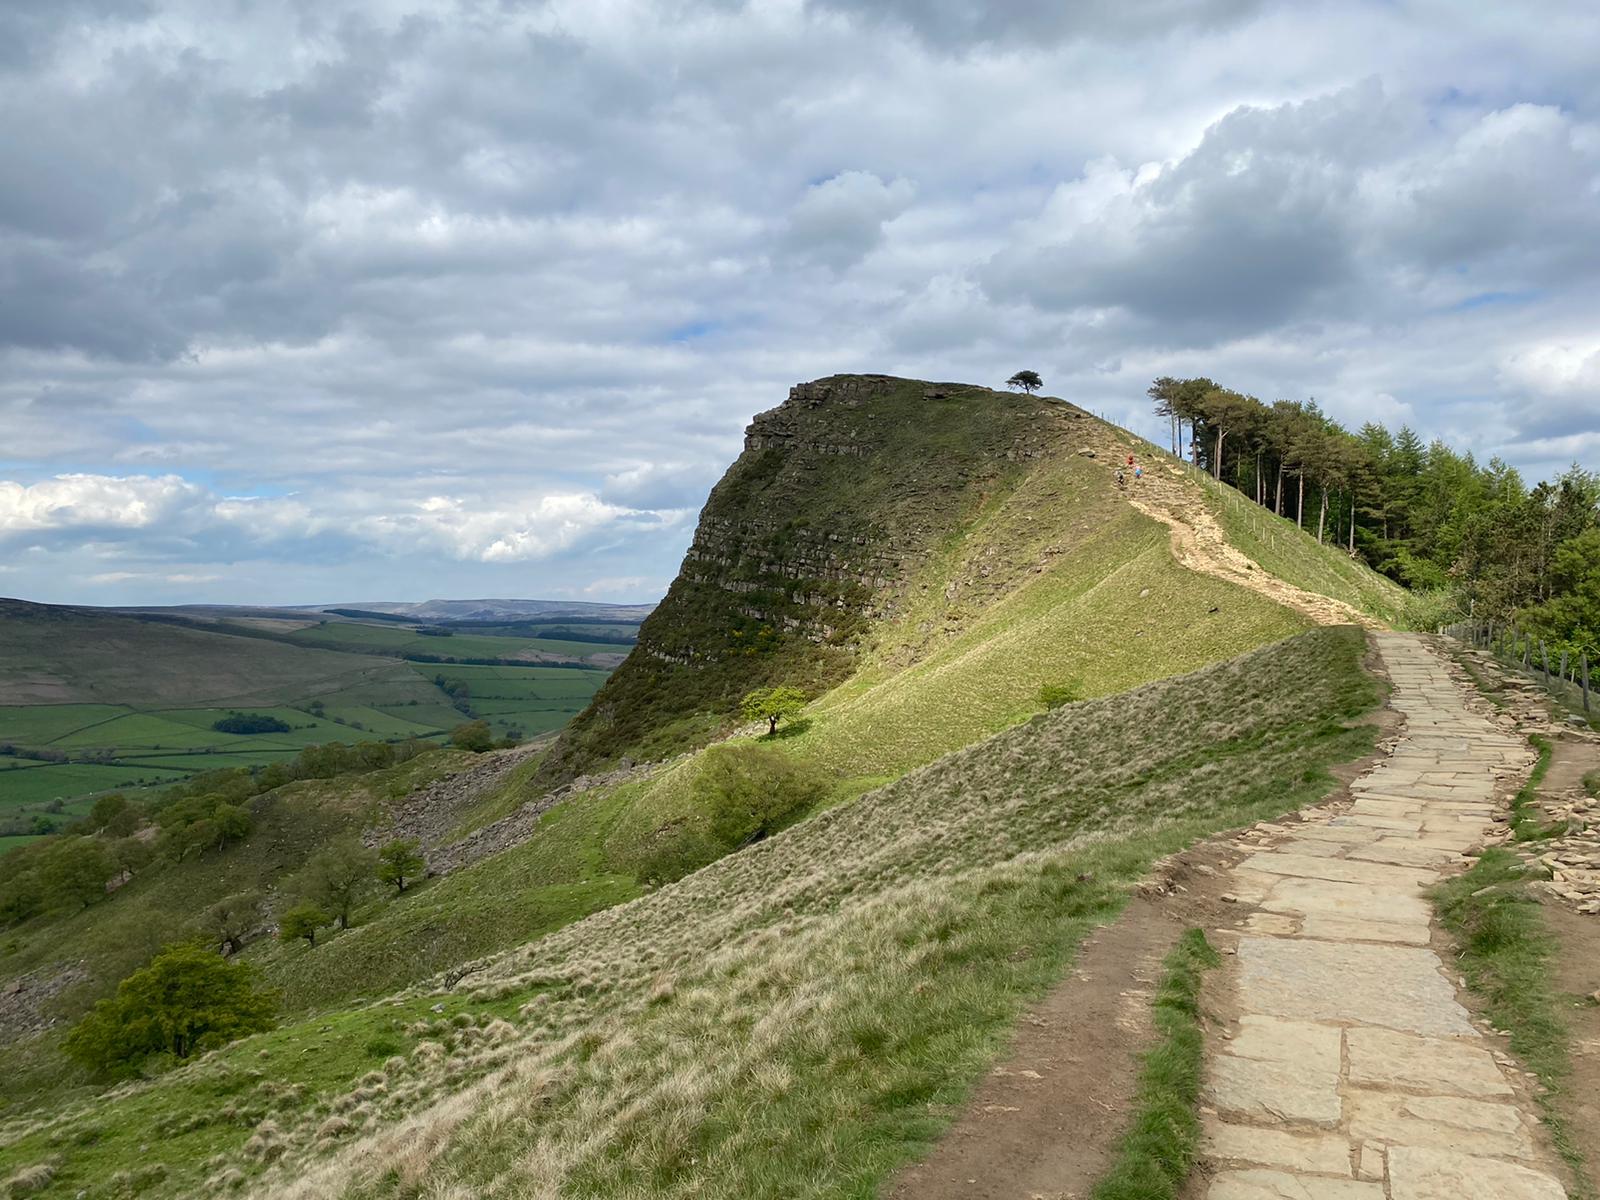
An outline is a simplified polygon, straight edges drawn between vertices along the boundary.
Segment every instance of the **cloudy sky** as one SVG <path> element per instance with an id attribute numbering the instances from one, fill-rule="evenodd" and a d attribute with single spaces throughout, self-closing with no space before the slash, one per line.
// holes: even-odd
<path id="1" fill-rule="evenodd" d="M 856 369 L 995 383 L 1022 366 L 1040 370 L 1049 391 L 1154 434 L 1142 391 L 1156 374 L 1207 374 L 1265 398 L 1314 396 L 1346 423 L 1399 422 L 1539 475 L 1600 455 L 1600 11 L 1590 0 L 1494 4 L 1455 0 L 1007 0 L 30 0 L 0 5 L 0 594 L 79 603 L 308 602 L 477 595 L 654 599 L 672 577 L 705 493 L 737 450 L 743 425 L 799 380 Z"/>

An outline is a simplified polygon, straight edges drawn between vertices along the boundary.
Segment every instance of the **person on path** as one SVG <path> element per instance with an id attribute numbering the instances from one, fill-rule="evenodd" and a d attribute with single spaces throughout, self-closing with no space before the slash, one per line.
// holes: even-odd
<path id="1" fill-rule="evenodd" d="M 1125 490 L 1126 486 L 1126 479 L 1123 469 L 1119 467 L 1115 473 L 1115 483 L 1118 488 Z"/>

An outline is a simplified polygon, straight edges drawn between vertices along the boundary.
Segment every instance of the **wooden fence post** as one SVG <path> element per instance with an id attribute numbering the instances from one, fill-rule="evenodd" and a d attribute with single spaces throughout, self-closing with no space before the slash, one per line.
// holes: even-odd
<path id="1" fill-rule="evenodd" d="M 1590 711 L 1590 691 L 1589 668 L 1586 650 L 1581 655 L 1581 675 L 1583 699 L 1583 707 L 1585 712 Z"/>
<path id="2" fill-rule="evenodd" d="M 1549 690 L 1551 679 L 1550 662 L 1546 645 L 1545 640 L 1541 638 L 1539 643 L 1541 652 L 1541 660 L 1544 679 L 1546 689 Z"/>

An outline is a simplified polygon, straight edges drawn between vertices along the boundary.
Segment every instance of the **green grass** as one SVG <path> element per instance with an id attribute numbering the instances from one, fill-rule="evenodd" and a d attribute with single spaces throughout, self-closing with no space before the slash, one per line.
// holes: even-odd
<path id="1" fill-rule="evenodd" d="M 1512 851 L 1490 847 L 1470 870 L 1436 888 L 1432 896 L 1441 919 L 1462 948 L 1457 962 L 1472 990 L 1483 998 L 1490 1023 L 1510 1034 L 1511 1049 L 1543 1085 L 1537 1096 L 1547 1131 L 1577 1178 L 1574 1200 L 1593 1200 L 1597 1193 L 1559 1104 L 1570 1072 L 1570 1038 L 1559 1009 L 1570 1001 L 1559 994 L 1552 981 L 1552 959 L 1557 950 L 1527 885 L 1532 873 Z"/>
<path id="2" fill-rule="evenodd" d="M 70 1021 L 168 942 L 197 935 L 197 918 L 207 905 L 229 894 L 276 887 L 322 844 L 370 824 L 379 804 L 470 764 L 473 757 L 457 750 L 436 750 L 388 769 L 360 776 L 295 782 L 251 803 L 256 827 L 250 837 L 223 850 L 140 873 L 106 900 L 78 912 L 36 918 L 0 934 L 0 978 L 12 978 L 68 961 L 82 966 L 88 978 L 52 1001 L 51 1014 Z M 323 960 L 323 970 L 309 966 L 264 940 L 248 947 L 245 959 L 260 962 L 269 983 L 281 988 L 289 1012 L 369 992 L 379 982 L 366 976 L 375 965 L 343 950 Z M 83 1080 L 53 1049 L 35 1062 L 23 1042 L 0 1046 L 0 1114 Z M 397 987 L 434 969 L 421 945 L 407 973 L 404 953 L 385 954 L 384 987 Z M 390 907 L 409 902 L 409 895 L 398 902 L 380 898 L 360 914 L 363 922 L 379 924 Z M 348 959 L 348 971 L 334 969 Z"/>
<path id="3" fill-rule="evenodd" d="M 1348 556 L 1340 546 L 1318 543 L 1314 533 L 1297 527 L 1293 521 L 1278 516 L 1229 487 L 1209 481 L 1196 472 L 1188 472 L 1202 486 L 1208 506 L 1225 531 L 1229 542 L 1269 573 L 1300 588 L 1337 599 L 1362 612 L 1398 627 L 1410 627 L 1411 594 L 1399 585 Z"/>
<path id="4" fill-rule="evenodd" d="M 1200 929 L 1190 928 L 1164 961 L 1164 974 L 1152 1006 L 1158 1043 L 1144 1055 L 1131 1127 L 1119 1145 L 1115 1162 L 1091 1192 L 1093 1200 L 1173 1200 L 1182 1189 L 1194 1160 L 1200 1130 L 1196 1110 L 1199 1097 L 1204 1048 L 1198 1003 L 1204 972 L 1219 965 L 1221 960 Z"/>
<path id="5" fill-rule="evenodd" d="M 666 887 L 599 911 L 494 960 L 463 1001 L 473 1014 L 504 1013 L 497 1035 L 443 1052 L 413 1050 L 373 1094 L 356 1079 L 275 1118 L 289 1155 L 276 1186 L 285 1195 L 328 1197 L 509 1194 L 638 1195 L 728 1200 L 784 1195 L 864 1195 L 937 1136 L 1007 1041 L 1019 1014 L 1062 976 L 1085 932 L 1114 916 L 1151 862 L 1209 833 L 1284 813 L 1327 792 L 1327 765 L 1357 757 L 1373 745 L 1373 726 L 1346 723 L 1376 703 L 1376 686 L 1359 668 L 1366 643 L 1354 629 L 1319 630 L 1197 673 L 1055 710 L 836 807 Z M 156 1112 L 173 1128 L 219 1107 L 191 1090 L 204 1064 L 65 1115 L 49 1129 L 17 1133 L 0 1151 L 0 1173 L 55 1158 L 54 1196 L 101 1186 L 148 1144 L 169 1169 L 149 1195 L 193 1195 L 223 1165 L 254 1176 L 262 1164 L 244 1151 L 249 1125 L 212 1124 L 169 1145 L 150 1124 Z M 388 906 L 385 919 L 440 923 L 478 904 L 486 920 L 535 880 L 548 889 L 557 871 L 590 880 L 613 865 L 604 826 L 631 803 L 636 785 L 584 798 L 591 810 L 557 809 L 527 845 Z M 264 1064 L 315 1055 L 332 1014 L 270 1034 L 287 1039 Z M 361 1157 L 329 1159 L 316 1131 L 339 1107 L 360 1114 L 350 1135 Z M 77 1149 L 85 1124 L 117 1131 L 115 1147 Z M 360 929 L 303 957 L 309 968 L 324 949 L 358 957 Z M 251 1063 L 254 1039 L 228 1052 Z M 405 1131 L 411 1115 L 427 1136 Z"/>
<path id="6" fill-rule="evenodd" d="M 326 703 L 320 717 L 303 706 L 276 705 L 230 708 L 165 708 L 140 711 L 128 706 L 60 705 L 0 707 L 0 740 L 22 747 L 41 747 L 74 755 L 109 754 L 110 765 L 54 764 L 13 756 L 0 757 L 0 816 L 12 806 L 35 806 L 59 800 L 74 802 L 73 813 L 87 807 L 76 803 L 102 791 L 154 785 L 200 771 L 232 766 L 258 766 L 285 760 L 308 745 L 376 739 L 438 739 L 467 718 L 430 684 L 436 672 L 469 682 L 478 711 L 501 738 L 515 732 L 525 739 L 558 730 L 589 701 L 605 680 L 605 671 L 523 667 L 466 667 L 412 663 L 405 676 L 407 688 L 422 687 L 429 702 L 380 708 L 373 705 Z M 275 717 L 292 727 L 287 731 L 250 735 L 221 733 L 211 725 L 232 711 Z"/>
<path id="7" fill-rule="evenodd" d="M 289 635 L 290 639 L 301 644 L 342 650 L 375 651 L 405 655 L 416 654 L 448 658 L 533 659 L 539 655 L 585 661 L 597 654 L 626 654 L 628 646 L 532 637 L 483 635 L 478 633 L 456 632 L 447 637 L 423 635 L 413 629 L 391 624 L 379 625 L 340 621 L 330 621 L 298 630 Z"/>
<path id="8" fill-rule="evenodd" d="M 14 805 L 21 806 L 36 805 L 57 800 L 71 800 L 104 791 L 154 785 L 183 778 L 186 772 L 134 764 L 96 765 L 95 764 L 55 764 L 8 773 L 0 779 L 0 814 L 6 813 Z"/>
<path id="9" fill-rule="evenodd" d="M 1513 798 L 1511 805 L 1511 825 L 1514 842 L 1523 842 L 1546 839 L 1563 835 L 1569 830 L 1566 822 L 1542 823 L 1537 806 L 1537 793 L 1552 763 L 1553 747 L 1549 740 L 1537 734 L 1531 734 L 1528 741 L 1536 750 L 1538 757 L 1528 779 Z"/>

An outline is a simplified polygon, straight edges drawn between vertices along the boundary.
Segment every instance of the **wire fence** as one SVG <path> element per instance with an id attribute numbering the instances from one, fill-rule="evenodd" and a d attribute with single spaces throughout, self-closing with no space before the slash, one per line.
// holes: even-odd
<path id="1" fill-rule="evenodd" d="M 1523 630 L 1513 621 L 1469 620 L 1439 627 L 1439 633 L 1490 653 L 1503 664 L 1513 668 L 1542 686 L 1553 697 L 1589 716 L 1593 716 L 1590 665 L 1586 651 L 1573 654 L 1563 648 L 1553 660 L 1545 640 Z"/>

